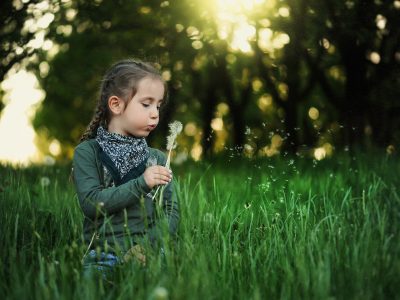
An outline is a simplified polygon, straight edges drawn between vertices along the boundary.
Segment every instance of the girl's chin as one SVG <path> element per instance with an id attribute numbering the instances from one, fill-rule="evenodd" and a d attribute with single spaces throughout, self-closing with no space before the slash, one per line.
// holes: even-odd
<path id="1" fill-rule="evenodd" d="M 133 137 L 139 138 L 146 137 L 150 134 L 151 131 L 143 130 L 139 132 L 130 132 L 129 135 Z"/>

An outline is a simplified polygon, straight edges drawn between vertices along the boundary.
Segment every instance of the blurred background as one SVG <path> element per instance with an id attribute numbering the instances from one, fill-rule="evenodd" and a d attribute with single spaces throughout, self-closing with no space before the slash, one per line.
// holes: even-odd
<path id="1" fill-rule="evenodd" d="M 69 161 L 78 142 L 92 116 L 102 75 L 113 62 L 126 58 L 136 58 L 157 63 L 170 87 L 170 100 L 159 127 L 148 139 L 149 146 L 165 149 L 168 122 L 179 119 L 184 125 L 175 157 L 176 162 L 192 159 L 197 160 L 219 156 L 269 157 L 288 154 L 309 156 L 321 160 L 343 151 L 366 151 L 378 150 L 391 155 L 398 150 L 400 138 L 400 0 L 341 1 L 329 0 L 204 0 L 148 1 L 120 0 L 68 1 L 3 0 L 0 5 L 1 38 L 0 57 L 0 161 L 20 164 L 39 163 L 53 164 L 57 161 Z"/>

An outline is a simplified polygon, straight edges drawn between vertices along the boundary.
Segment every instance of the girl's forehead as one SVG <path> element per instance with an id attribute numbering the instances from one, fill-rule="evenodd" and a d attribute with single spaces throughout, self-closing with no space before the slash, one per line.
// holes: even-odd
<path id="1" fill-rule="evenodd" d="M 136 94 L 133 98 L 152 98 L 158 100 L 160 100 L 164 98 L 164 84 L 161 80 L 157 78 L 146 77 L 142 79 L 141 79 L 138 84 Z"/>
<path id="2" fill-rule="evenodd" d="M 163 88 L 164 88 L 164 84 L 161 80 L 161 79 L 149 77 L 144 77 L 146 78 L 141 79 L 138 84 L 138 89 L 142 88 L 143 89 L 147 88 L 148 89 L 159 88 L 160 86 Z"/>

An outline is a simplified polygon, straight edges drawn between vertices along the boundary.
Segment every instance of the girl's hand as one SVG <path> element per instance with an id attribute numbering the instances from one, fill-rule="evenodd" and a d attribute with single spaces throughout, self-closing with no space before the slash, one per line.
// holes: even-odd
<path id="1" fill-rule="evenodd" d="M 146 169 L 143 175 L 144 175 L 144 179 L 149 188 L 153 189 L 152 188 L 157 185 L 167 185 L 172 179 L 172 171 L 171 171 L 165 167 L 158 165 L 155 166 L 151 166 Z"/>
<path id="2" fill-rule="evenodd" d="M 123 258 L 124 262 L 127 262 L 133 259 L 137 261 L 140 265 L 144 267 L 146 266 L 146 262 L 145 249 L 141 246 L 138 244 L 134 246 L 127 251 Z"/>

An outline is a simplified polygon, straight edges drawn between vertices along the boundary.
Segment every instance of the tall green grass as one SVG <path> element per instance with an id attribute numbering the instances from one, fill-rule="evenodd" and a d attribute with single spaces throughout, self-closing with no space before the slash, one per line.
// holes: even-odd
<path id="1" fill-rule="evenodd" d="M 355 157 L 341 155 L 320 161 L 304 158 L 290 158 L 286 157 L 252 160 L 240 158 L 224 159 L 198 163 L 188 162 L 179 166 L 173 166 L 181 212 L 180 235 L 174 250 L 167 247 L 167 268 L 160 268 L 160 257 L 150 256 L 148 266 L 144 269 L 134 263 L 128 264 L 116 272 L 115 276 L 106 280 L 96 277 L 84 279 L 80 262 L 85 249 L 81 241 L 82 215 L 72 184 L 68 182 L 69 170 L 67 166 L 18 168 L 0 167 L 0 237 L 1 241 L 0 294 L 10 299 L 100 299 L 163 299 L 166 291 L 170 299 L 294 299 L 301 298 L 324 299 L 356 299 L 399 298 L 397 289 L 400 285 L 400 241 L 399 237 L 400 213 L 400 165 L 397 156 L 359 154 Z M 46 186 L 42 180 L 47 177 L 51 182 Z"/>

